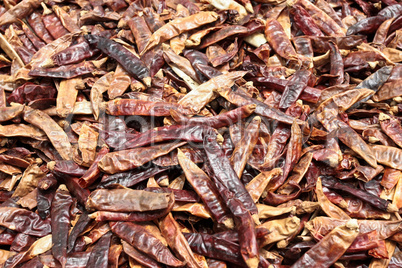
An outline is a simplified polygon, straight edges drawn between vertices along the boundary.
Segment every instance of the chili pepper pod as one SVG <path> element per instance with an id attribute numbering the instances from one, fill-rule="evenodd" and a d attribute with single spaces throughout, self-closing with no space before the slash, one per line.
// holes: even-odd
<path id="1" fill-rule="evenodd" d="M 94 45 L 104 53 L 118 61 L 125 70 L 135 77 L 141 80 L 149 87 L 151 84 L 151 78 L 149 72 L 149 70 L 141 60 L 135 55 L 129 51 L 121 45 L 113 41 L 103 37 L 94 35 L 86 35 L 85 37 L 88 42 L 92 45 Z"/>

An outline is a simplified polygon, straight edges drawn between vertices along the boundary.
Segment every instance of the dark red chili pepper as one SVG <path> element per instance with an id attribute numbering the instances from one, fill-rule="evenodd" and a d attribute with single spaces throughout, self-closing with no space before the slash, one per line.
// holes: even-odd
<path id="1" fill-rule="evenodd" d="M 310 78 L 311 73 L 309 71 L 305 70 L 300 70 L 295 73 L 289 80 L 282 94 L 281 100 L 279 106 L 279 108 L 284 109 L 286 109 L 296 102 L 306 86 Z"/>
<path id="2" fill-rule="evenodd" d="M 330 85 L 335 85 L 342 84 L 344 81 L 344 66 L 342 57 L 336 44 L 332 42 L 329 42 L 328 44 L 330 48 L 330 55 L 331 65 L 330 74 L 336 76 L 337 76 L 337 78 L 333 80 L 330 81 Z"/>
<path id="3" fill-rule="evenodd" d="M 400 121 L 397 118 L 388 116 L 384 114 L 380 114 L 380 121 L 381 129 L 400 147 L 402 147 L 402 129 Z"/>
<path id="4" fill-rule="evenodd" d="M 0 210 L 1 219 L 0 220 L 0 225 L 8 228 L 15 231 L 30 235 L 37 236 L 41 237 L 51 233 L 51 226 L 48 220 L 44 220 L 40 219 L 39 215 L 28 210 L 20 208 L 8 207 L 1 207 Z"/>
<path id="5" fill-rule="evenodd" d="M 213 136 L 205 136 L 204 141 L 204 145 L 208 161 L 214 173 L 214 180 L 216 184 L 215 178 L 217 180 L 222 184 L 238 198 L 242 202 L 244 206 L 252 215 L 258 213 L 255 205 L 250 195 L 247 191 L 245 187 L 241 182 L 230 164 L 229 160 L 223 156 L 223 152 L 217 141 L 212 139 Z"/>
<path id="6" fill-rule="evenodd" d="M 28 250 L 28 249 L 36 240 L 36 238 L 26 234 L 20 233 L 16 235 L 11 245 L 10 250 L 11 251 L 19 252 Z"/>
<path id="7" fill-rule="evenodd" d="M 84 175 L 87 171 L 87 169 L 80 166 L 73 161 L 71 160 L 57 160 L 59 161 L 49 162 L 48 165 L 49 170 L 53 171 L 53 173 L 57 173 L 60 176 L 65 176 L 70 177 L 68 176 L 75 177 L 80 177 Z"/>
<path id="8" fill-rule="evenodd" d="M 55 13 L 46 8 L 44 11 L 44 15 L 42 16 L 42 20 L 44 24 L 44 25 L 54 39 L 57 39 L 69 33 L 64 27 L 61 22 L 60 20 Z"/>
<path id="9" fill-rule="evenodd" d="M 101 183 L 100 181 L 100 186 L 106 188 L 111 187 L 116 184 L 119 184 L 125 187 L 130 187 L 135 185 L 149 178 L 157 175 L 169 169 L 165 167 L 155 166 L 154 167 L 140 168 L 135 169 L 131 171 L 124 172 L 118 173 L 111 175 L 103 175 Z"/>
<path id="10" fill-rule="evenodd" d="M 129 149 L 157 143 L 161 142 L 165 142 L 173 140 L 181 140 L 191 142 L 201 142 L 206 134 L 215 133 L 213 129 L 207 126 L 203 126 L 199 125 L 195 126 L 179 125 L 173 125 L 153 129 L 145 132 L 136 134 L 137 135 L 123 144 L 114 149 L 122 150 L 120 149 Z"/>
<path id="11" fill-rule="evenodd" d="M 322 177 L 322 180 L 323 186 L 327 187 L 331 189 L 335 189 L 343 191 L 348 193 L 370 204 L 375 207 L 384 211 L 393 212 L 397 211 L 397 208 L 390 202 L 375 195 L 369 193 L 363 190 L 358 189 L 350 185 L 336 180 L 336 179 L 328 177 Z"/>
<path id="12" fill-rule="evenodd" d="M 162 268 L 163 266 L 153 259 L 146 254 L 143 253 L 139 251 L 132 246 L 128 243 L 124 241 L 122 241 L 123 249 L 126 254 L 132 258 L 137 262 L 146 267 L 151 268 Z"/>
<path id="13" fill-rule="evenodd" d="M 346 34 L 348 35 L 365 34 L 369 34 L 375 32 L 378 28 L 386 19 L 385 17 L 381 16 L 376 16 L 374 17 L 369 17 L 364 19 L 349 27 Z"/>
<path id="14" fill-rule="evenodd" d="M 88 217 L 88 213 L 86 212 L 84 212 L 80 217 L 72 229 L 68 237 L 67 247 L 67 251 L 68 253 L 72 252 L 74 248 L 78 237 L 85 229 L 90 223 L 91 222 L 91 218 Z"/>
<path id="15" fill-rule="evenodd" d="M 11 230 L 7 230 L 7 229 L 3 231 L 4 232 L 0 234 L 0 245 L 10 245 L 12 244 L 14 240 L 17 235 L 17 233 Z"/>
<path id="16" fill-rule="evenodd" d="M 318 36 L 324 36 L 324 35 L 320 29 L 315 23 L 311 16 L 310 15 L 304 8 L 297 4 L 292 6 L 290 10 L 291 15 L 292 15 L 296 25 L 303 33 L 307 35 Z"/>
<path id="17" fill-rule="evenodd" d="M 176 103 L 160 102 L 150 101 L 131 99 L 118 99 L 116 100 L 112 100 L 107 103 L 106 112 L 111 115 L 132 115 L 155 116 L 169 116 L 171 109 L 180 111 L 186 114 L 186 111 L 180 105 Z"/>
<path id="18" fill-rule="evenodd" d="M 67 79 L 72 78 L 83 75 L 92 73 L 96 71 L 96 67 L 95 66 L 92 62 L 84 61 L 77 64 L 60 66 L 61 67 L 45 68 L 38 68 L 32 69 L 29 73 L 29 75 L 34 76 L 48 77 L 55 78 L 63 78 Z"/>
<path id="19" fill-rule="evenodd" d="M 223 224 L 228 227 L 232 227 L 233 223 L 228 214 L 227 208 L 223 203 L 219 195 L 219 193 L 216 187 L 207 175 L 194 163 L 189 159 L 180 151 L 178 153 L 178 160 L 185 174 L 187 179 L 197 193 L 200 197 L 207 208 L 217 222 Z"/>
<path id="20" fill-rule="evenodd" d="M 52 244 L 53 242 L 52 252 L 53 256 L 64 266 L 65 266 L 67 255 L 67 240 L 70 227 L 70 208 L 73 202 L 73 201 L 69 193 L 66 188 L 59 187 L 55 194 L 51 209 L 51 222 L 52 230 L 58 230 L 52 233 Z"/>
<path id="21" fill-rule="evenodd" d="M 203 39 L 201 45 L 197 48 L 201 49 L 209 46 L 233 35 L 240 34 L 244 34 L 248 33 L 248 31 L 247 27 L 242 26 L 238 25 L 229 25 L 211 34 L 205 38 Z"/>
<path id="22" fill-rule="evenodd" d="M 132 245 L 152 258 L 161 263 L 165 264 L 169 266 L 177 267 L 182 265 L 182 262 L 175 257 L 169 250 L 166 246 L 164 246 L 160 240 L 144 227 L 140 225 L 134 223 L 128 222 L 109 222 L 112 232 Z"/>
<path id="23" fill-rule="evenodd" d="M 133 33 L 138 50 L 139 51 L 143 51 L 150 38 L 152 35 L 152 33 L 148 27 L 143 17 L 141 16 L 134 16 L 127 21 L 128 26 L 129 26 L 132 33 Z"/>
<path id="24" fill-rule="evenodd" d="M 239 235 L 240 248 L 241 256 L 249 268 L 257 267 L 259 262 L 259 256 L 255 230 L 252 215 L 256 215 L 257 209 L 251 197 L 237 176 L 230 163 L 224 156 L 221 148 L 216 141 L 213 136 L 206 136 L 204 139 L 204 148 L 207 154 L 208 162 L 213 173 L 213 180 L 222 198 L 234 216 Z"/>
<path id="25" fill-rule="evenodd" d="M 210 117 L 195 117 L 189 118 L 183 115 L 176 111 L 172 110 L 171 113 L 172 116 L 175 121 L 183 125 L 200 125 L 209 126 L 213 128 L 218 129 L 222 127 L 237 123 L 240 120 L 247 117 L 252 114 L 255 109 L 256 105 L 252 104 L 237 108 L 225 113 L 222 113 L 216 116 Z"/>
<path id="26" fill-rule="evenodd" d="M 125 70 L 136 78 L 141 80 L 149 87 L 151 84 L 151 79 L 149 70 L 143 62 L 136 56 L 121 45 L 109 39 L 100 36 L 94 35 L 86 35 L 85 37 L 88 42 L 92 45 L 94 45 L 104 53 L 113 58 L 122 66 Z"/>
<path id="27" fill-rule="evenodd" d="M 158 29 L 162 27 L 165 23 L 159 19 L 159 15 L 152 10 L 154 9 L 150 8 L 147 7 L 143 9 L 144 14 L 144 18 L 150 30 L 153 32 L 157 31 Z"/>
<path id="28" fill-rule="evenodd" d="M 165 209 L 149 211 L 141 212 L 132 212 L 128 213 L 120 212 L 98 211 L 92 214 L 91 213 L 91 218 L 95 218 L 94 219 L 99 222 L 108 221 L 117 221 L 138 222 L 151 221 L 165 216 L 172 210 L 174 203 L 174 198 L 171 198 L 169 202 L 168 207 Z"/>
<path id="29" fill-rule="evenodd" d="M 280 92 L 284 92 L 286 86 L 289 82 L 290 81 L 271 76 L 267 77 L 254 77 L 250 79 L 250 80 L 254 82 L 255 85 L 262 85 L 271 88 Z M 321 94 L 321 90 L 312 87 L 306 86 L 304 90 L 302 92 L 299 97 L 300 99 L 308 102 L 315 103 L 319 100 Z"/>
<path id="30" fill-rule="evenodd" d="M 402 13 L 402 4 L 398 3 L 400 4 L 391 5 L 381 10 L 377 15 L 381 17 L 386 19 L 395 18 L 399 17 Z"/>
<path id="31" fill-rule="evenodd" d="M 78 63 L 84 60 L 93 56 L 94 55 L 99 52 L 99 50 L 90 48 L 89 44 L 86 42 L 81 42 L 77 44 L 69 47 L 53 55 L 51 58 L 56 65 L 59 66 Z"/>
<path id="32" fill-rule="evenodd" d="M 238 244 L 212 235 L 199 233 L 182 233 L 187 240 L 191 248 L 195 253 L 211 258 L 225 261 L 241 266 L 245 265 L 243 260 L 240 255 L 240 248 Z"/>
<path id="33" fill-rule="evenodd" d="M 92 267 L 107 268 L 108 266 L 108 257 L 111 240 L 112 232 L 108 232 L 100 238 L 92 250 L 87 263 L 87 267 Z"/>
<path id="34" fill-rule="evenodd" d="M 283 28 L 279 22 L 273 18 L 269 18 L 266 22 L 265 34 L 270 45 L 275 51 L 279 55 L 284 58 L 290 60 L 298 60 L 299 56 L 294 49 L 289 39 L 285 33 Z"/>
<path id="35" fill-rule="evenodd" d="M 191 203 L 199 202 L 201 200 L 200 199 L 196 193 L 192 191 L 186 190 L 173 189 L 169 188 L 153 187 L 148 187 L 143 190 L 156 193 L 173 193 L 174 195 L 175 201 Z"/>
<path id="36" fill-rule="evenodd" d="M 35 11 L 29 15 L 28 18 L 28 22 L 31 27 L 34 31 L 37 36 L 41 38 L 44 42 L 48 44 L 52 42 L 54 40 L 53 38 L 45 27 L 41 19 L 41 14 L 37 11 Z"/>
<path id="37" fill-rule="evenodd" d="M 96 181 L 99 177 L 101 173 L 98 167 L 98 164 L 101 159 L 105 155 L 109 152 L 109 148 L 107 146 L 103 146 L 99 151 L 91 166 L 90 166 L 88 170 L 86 170 L 79 180 L 79 183 L 81 187 L 86 188 Z"/>
<path id="38" fill-rule="evenodd" d="M 56 90 L 54 87 L 46 85 L 38 85 L 31 82 L 28 82 L 18 87 L 8 96 L 7 100 L 9 103 L 14 102 L 21 103 L 21 104 L 30 102 L 31 101 L 38 99 L 47 98 L 52 98 L 56 97 Z"/>

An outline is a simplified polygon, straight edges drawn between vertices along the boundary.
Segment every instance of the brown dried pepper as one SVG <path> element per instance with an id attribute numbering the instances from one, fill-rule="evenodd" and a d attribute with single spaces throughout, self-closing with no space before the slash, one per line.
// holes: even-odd
<path id="1" fill-rule="evenodd" d="M 146 163 L 160 156 L 167 154 L 173 150 L 185 144 L 187 142 L 179 142 L 181 143 L 168 144 L 164 144 L 141 148 L 138 148 L 121 151 L 114 152 L 106 154 L 103 158 L 99 161 L 98 166 L 103 172 L 110 174 L 114 174 L 120 172 L 129 170 L 141 166 Z"/>
<path id="2" fill-rule="evenodd" d="M 307 265 L 313 267 L 329 267 L 334 263 L 342 256 L 352 243 L 359 233 L 359 228 L 357 224 L 356 220 L 349 220 L 346 224 L 335 228 L 327 235 L 315 245 L 308 251 L 298 260 L 291 266 L 295 268 Z"/>
<path id="3" fill-rule="evenodd" d="M 29 108 L 25 108 L 24 115 L 24 120 L 43 130 L 49 138 L 55 148 L 64 160 L 71 160 L 71 152 L 72 150 L 71 145 L 66 134 L 56 122 L 48 115 L 41 111 Z"/>
<path id="4" fill-rule="evenodd" d="M 243 173 L 244 169 L 251 154 L 256 144 L 257 144 L 259 132 L 260 130 L 261 118 L 257 116 L 253 118 L 253 120 L 248 124 L 247 129 L 240 141 L 236 145 L 231 157 L 230 160 L 234 170 L 240 179 Z"/>
<path id="5" fill-rule="evenodd" d="M 54 40 L 53 38 L 47 30 L 42 22 L 40 13 L 37 11 L 35 11 L 29 15 L 28 18 L 28 22 L 31 27 L 34 31 L 37 36 L 41 38 L 44 42 L 48 44 L 52 42 Z"/>
<path id="6" fill-rule="evenodd" d="M 109 190 L 103 189 L 98 189 L 93 191 L 87 200 L 86 207 L 88 211 L 98 210 L 102 210 L 118 212 L 128 212 L 137 211 L 141 212 L 153 210 L 158 210 L 167 208 L 169 205 L 169 201 L 171 198 L 169 193 L 157 193 L 149 192 L 141 190 L 123 189 L 113 189 Z"/>
<path id="7" fill-rule="evenodd" d="M 214 12 L 203 11 L 196 14 L 183 18 L 178 18 L 162 26 L 153 33 L 145 48 L 139 53 L 143 54 L 150 49 L 161 43 L 181 34 L 182 33 L 199 27 L 206 24 L 216 21 L 218 18 L 218 14 Z"/>
<path id="8" fill-rule="evenodd" d="M 61 66 L 70 64 L 74 64 L 91 57 L 97 53 L 99 51 L 96 49 L 91 49 L 88 43 L 86 42 L 81 42 L 77 44 L 69 47 L 55 54 L 51 57 L 52 61 L 58 66 Z"/>
<path id="9" fill-rule="evenodd" d="M 52 233 L 52 244 L 53 242 L 52 252 L 53 256 L 60 262 L 63 267 L 66 263 L 67 253 L 67 239 L 69 230 L 70 214 L 70 208 L 73 202 L 73 201 L 68 191 L 64 185 L 61 185 L 55 194 L 51 209 L 51 222 L 52 230 L 58 230 Z"/>
<path id="10" fill-rule="evenodd" d="M 118 43 L 106 38 L 100 36 L 94 35 L 86 35 L 85 37 L 88 42 L 92 45 L 94 45 L 104 53 L 113 58 L 122 66 L 125 70 L 136 78 L 142 80 L 148 88 L 151 84 L 151 79 L 148 67 L 135 55 L 131 52 Z"/>
<path id="11" fill-rule="evenodd" d="M 194 163 L 184 155 L 180 149 L 178 149 L 178 160 L 183 170 L 186 175 L 186 178 L 200 197 L 208 210 L 218 223 L 223 224 L 229 228 L 233 228 L 233 221 L 228 214 L 227 208 L 221 200 L 218 191 L 213 183 L 209 177 Z"/>
<path id="12" fill-rule="evenodd" d="M 279 55 L 284 58 L 290 60 L 298 60 L 299 56 L 294 49 L 289 39 L 286 35 L 282 27 L 277 20 L 271 18 L 266 21 L 265 35 L 270 45 L 275 51 Z"/>
<path id="13" fill-rule="evenodd" d="M 175 257 L 163 243 L 148 230 L 142 226 L 134 223 L 128 222 L 110 222 L 111 230 L 119 237 L 157 261 L 166 265 L 174 267 L 182 266 L 183 263 Z"/>
<path id="14" fill-rule="evenodd" d="M 20 19 L 22 19 L 27 16 L 32 12 L 38 7 L 40 6 L 41 2 L 42 1 L 34 0 L 23 0 L 16 5 L 0 16 L 0 25 L 10 24 L 14 22 L 16 22 Z"/>
<path id="15" fill-rule="evenodd" d="M 295 6 L 294 4 L 290 10 L 290 11 L 297 26 L 303 33 L 307 35 L 320 36 L 325 36 L 315 23 L 310 15 L 304 8 L 299 5 L 295 4 Z"/>

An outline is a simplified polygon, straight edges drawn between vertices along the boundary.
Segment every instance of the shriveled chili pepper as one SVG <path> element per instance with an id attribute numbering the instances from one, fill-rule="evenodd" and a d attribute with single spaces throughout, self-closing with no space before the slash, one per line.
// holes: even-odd
<path id="1" fill-rule="evenodd" d="M 306 70 L 302 70 L 295 73 L 286 85 L 286 86 L 282 94 L 281 100 L 279 104 L 279 108 L 284 109 L 286 109 L 292 105 L 299 97 L 303 91 L 307 84 L 310 78 L 310 72 Z"/>
<path id="2" fill-rule="evenodd" d="M 94 35 L 86 35 L 85 37 L 88 42 L 92 45 L 94 45 L 104 53 L 113 58 L 128 72 L 132 75 L 138 79 L 142 80 L 147 86 L 151 86 L 151 79 L 150 75 L 149 70 L 141 60 L 135 55 L 129 51 L 121 45 L 109 39 L 100 36 Z"/>
<path id="3" fill-rule="evenodd" d="M 69 47 L 51 56 L 52 61 L 58 66 L 61 66 L 70 64 L 74 64 L 82 61 L 95 55 L 99 50 L 95 49 L 91 49 L 88 43 L 86 42 L 81 42 L 77 44 Z"/>
<path id="4" fill-rule="evenodd" d="M 245 265 L 239 253 L 239 245 L 233 242 L 216 237 L 212 235 L 197 233 L 182 233 L 187 240 L 192 250 L 197 253 L 211 258 L 218 259 L 230 262 L 239 265 Z"/>
<path id="5" fill-rule="evenodd" d="M 110 174 L 114 174 L 120 172 L 129 170 L 141 166 L 146 163 L 162 155 L 167 154 L 173 150 L 185 144 L 187 142 L 182 142 L 174 144 L 164 144 L 146 147 L 144 148 L 138 148 L 121 151 L 112 152 L 107 154 L 99 161 L 98 166 L 103 172 Z"/>
<path id="6" fill-rule="evenodd" d="M 109 190 L 103 189 L 99 189 L 93 192 L 92 192 L 88 199 L 86 206 L 89 211 L 98 210 L 105 210 L 119 212 L 124 212 L 139 211 L 141 212 L 146 211 L 163 209 L 168 207 L 171 194 L 167 193 L 159 193 L 147 192 L 142 190 L 120 189 L 115 189 Z"/>
<path id="7" fill-rule="evenodd" d="M 188 243 L 183 234 L 180 230 L 178 224 L 170 213 L 159 221 L 159 228 L 162 234 L 165 238 L 168 244 L 173 250 L 175 252 L 179 255 L 181 259 L 185 260 L 187 262 L 187 266 L 192 267 L 206 267 L 196 259 Z"/>
<path id="8" fill-rule="evenodd" d="M 96 71 L 96 67 L 95 66 L 92 62 L 88 61 L 84 61 L 82 62 L 77 64 L 60 66 L 61 67 L 47 68 L 36 68 L 30 71 L 28 75 L 35 76 L 47 77 L 58 78 L 63 78 L 68 79 L 87 74 L 89 74 Z"/>
<path id="9" fill-rule="evenodd" d="M 375 207 L 389 212 L 393 212 L 397 210 L 389 201 L 379 198 L 376 196 L 359 189 L 350 186 L 345 183 L 340 182 L 330 178 L 322 177 L 323 185 L 330 188 L 344 191 L 361 199 L 369 203 Z"/>
<path id="10" fill-rule="evenodd" d="M 44 3 L 42 3 L 42 6 L 44 10 L 44 12 L 42 16 L 42 20 L 46 28 L 55 40 L 56 39 L 57 39 L 68 33 L 68 32 L 63 26 L 61 22 L 54 12 L 48 9 Z"/>
<path id="11" fill-rule="evenodd" d="M 52 203 L 51 214 L 51 222 L 52 230 L 57 230 L 57 232 L 52 234 L 52 244 L 53 242 L 52 252 L 53 256 L 64 266 L 66 264 L 67 252 L 67 240 L 69 229 L 70 215 L 69 211 L 73 201 L 70 195 L 65 186 L 61 185 L 56 192 L 54 199 Z"/>
<path id="12" fill-rule="evenodd" d="M 139 251 L 133 247 L 128 243 L 124 241 L 122 241 L 123 248 L 125 253 L 132 258 L 137 262 L 146 267 L 153 268 L 159 268 L 164 267 L 156 261 L 151 258 L 147 255 Z"/>
<path id="13" fill-rule="evenodd" d="M 47 30 L 42 22 L 40 13 L 37 11 L 35 11 L 29 15 L 28 18 L 28 22 L 31 27 L 34 31 L 37 36 L 41 38 L 44 42 L 48 44 L 52 42 L 54 40 L 53 38 Z"/>
<path id="14" fill-rule="evenodd" d="M 109 148 L 107 146 L 103 146 L 99 151 L 91 166 L 85 172 L 80 178 L 79 183 L 83 188 L 86 188 L 96 181 L 99 177 L 101 172 L 98 167 L 98 164 L 101 159 L 109 152 Z"/>
<path id="15" fill-rule="evenodd" d="M 155 167 L 144 168 L 138 168 L 131 171 L 117 173 L 112 175 L 107 175 L 107 174 L 102 177 L 102 181 L 100 182 L 100 186 L 106 188 L 115 184 L 119 184 L 125 187 L 130 187 L 135 185 L 149 178 L 159 174 L 169 169 L 165 167 L 153 166 Z"/>
<path id="16" fill-rule="evenodd" d="M 359 228 L 356 220 L 350 220 L 344 225 L 338 227 L 334 229 L 319 242 L 302 256 L 302 257 L 293 264 L 292 267 L 298 267 L 306 265 L 310 265 L 313 267 L 326 267 L 330 266 L 338 260 L 342 256 L 352 243 L 357 236 L 359 232 Z M 317 254 L 317 251 L 321 251 L 321 253 Z M 328 255 L 329 251 L 331 254 Z"/>
<path id="17" fill-rule="evenodd" d="M 107 267 L 108 263 L 108 257 L 110 244 L 112 233 L 110 232 L 101 237 L 96 244 L 92 250 L 91 254 L 86 265 L 90 267 L 100 267 L 104 268 Z"/>
<path id="18" fill-rule="evenodd" d="M 69 234 L 67 244 L 67 253 L 71 253 L 74 248 L 76 241 L 78 237 L 84 230 L 88 225 L 89 224 L 91 219 L 88 217 L 88 213 L 84 212 L 84 213 L 80 215 L 80 217 L 74 226 Z"/>
<path id="19" fill-rule="evenodd" d="M 173 267 L 177 267 L 182 265 L 182 262 L 176 258 L 174 256 L 167 247 L 162 244 L 159 239 L 146 229 L 140 225 L 134 223 L 114 222 L 110 223 L 112 232 L 132 245 L 138 249 L 157 261 Z"/>
<path id="20" fill-rule="evenodd" d="M 50 233 L 51 231 L 51 227 L 49 221 L 40 219 L 39 215 L 36 214 L 28 210 L 20 208 L 6 207 L 0 207 L 0 225 L 8 228 L 15 231 L 30 235 L 37 236 L 41 237 Z"/>
<path id="21" fill-rule="evenodd" d="M 111 115 L 133 115 L 156 116 L 169 116 L 171 109 L 180 111 L 184 113 L 187 113 L 185 109 L 180 105 L 176 103 L 159 102 L 142 100 L 132 99 L 119 99 L 113 100 L 108 102 L 106 108 L 106 112 Z"/>
<path id="22" fill-rule="evenodd" d="M 151 37 L 143 51 L 141 51 L 141 55 L 145 53 L 148 50 L 163 42 L 172 38 L 186 31 L 188 31 L 217 20 L 218 14 L 214 12 L 203 11 L 185 18 L 178 18 L 164 25 L 154 32 Z"/>
<path id="23" fill-rule="evenodd" d="M 331 63 L 331 67 L 330 74 L 338 77 L 335 80 L 331 82 L 331 85 L 343 84 L 344 79 L 343 60 L 335 43 L 329 42 L 330 49 L 331 53 L 330 55 Z"/>
<path id="24" fill-rule="evenodd" d="M 325 36 L 322 32 L 317 26 L 313 20 L 310 15 L 304 8 L 299 5 L 295 4 L 297 5 L 293 5 L 290 11 L 297 26 L 303 33 L 307 35 L 320 36 Z"/>
<path id="25" fill-rule="evenodd" d="M 178 156 L 178 160 L 185 174 L 187 179 L 197 193 L 198 194 L 209 211 L 211 213 L 218 223 L 221 223 L 228 227 L 233 227 L 233 222 L 229 215 L 226 207 L 220 199 L 218 190 L 208 176 L 194 163 L 184 155 L 179 148 Z"/>
<path id="26" fill-rule="evenodd" d="M 205 135 L 214 133 L 213 129 L 206 126 L 196 125 L 198 126 L 175 126 L 171 125 L 173 126 L 168 126 L 157 128 L 135 135 L 123 144 L 119 145 L 114 149 L 128 149 L 135 148 L 160 142 L 165 142 L 173 140 L 181 140 L 189 142 L 202 142 Z"/>
<path id="27" fill-rule="evenodd" d="M 41 2 L 42 1 L 32 0 L 23 0 L 8 10 L 0 16 L 0 26 L 2 25 L 9 24 L 15 22 L 17 22 L 18 19 L 22 19 L 27 16 L 31 13 L 38 7 L 40 6 Z"/>

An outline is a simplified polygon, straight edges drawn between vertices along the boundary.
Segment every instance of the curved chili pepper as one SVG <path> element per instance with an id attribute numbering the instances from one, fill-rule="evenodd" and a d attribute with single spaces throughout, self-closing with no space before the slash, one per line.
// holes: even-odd
<path id="1" fill-rule="evenodd" d="M 129 51 L 121 45 L 109 39 L 96 35 L 86 35 L 85 37 L 88 42 L 92 45 L 94 45 L 104 53 L 113 58 L 128 72 L 136 78 L 141 80 L 149 87 L 151 84 L 151 79 L 150 75 L 149 70 L 141 60 L 135 55 Z"/>
<path id="2" fill-rule="evenodd" d="M 296 4 L 291 7 L 290 12 L 297 26 L 303 33 L 307 35 L 320 36 L 325 36 L 315 23 L 308 12 L 302 7 L 301 6 Z"/>

